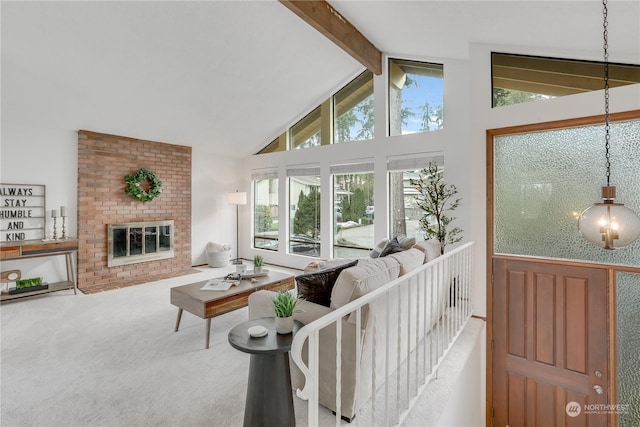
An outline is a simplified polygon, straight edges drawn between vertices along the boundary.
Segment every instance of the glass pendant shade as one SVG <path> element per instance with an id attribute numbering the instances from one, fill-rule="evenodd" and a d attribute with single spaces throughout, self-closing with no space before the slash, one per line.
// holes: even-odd
<path id="1" fill-rule="evenodd" d="M 612 198 L 605 198 L 603 202 L 594 204 L 583 211 L 578 220 L 578 228 L 583 237 L 591 243 L 605 249 L 612 250 L 624 247 L 629 245 L 636 241 L 640 236 L 640 218 L 633 210 L 626 207 L 622 204 L 614 203 Z M 603 187 L 603 193 L 605 188 L 613 188 L 611 187 Z"/>

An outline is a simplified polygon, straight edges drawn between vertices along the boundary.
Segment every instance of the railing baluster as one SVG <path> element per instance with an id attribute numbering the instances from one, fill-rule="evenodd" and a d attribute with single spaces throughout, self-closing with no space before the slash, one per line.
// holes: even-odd
<path id="1" fill-rule="evenodd" d="M 388 414 L 389 386 L 389 374 L 390 352 L 389 338 L 390 324 L 390 307 L 389 298 L 386 298 L 386 319 L 385 336 L 386 340 L 385 345 L 385 360 L 384 383 L 384 388 L 385 392 L 384 401 L 384 415 L 385 425 L 389 424 Z"/>
<path id="2" fill-rule="evenodd" d="M 341 382 L 341 373 L 342 361 L 341 363 L 342 355 L 342 348 L 341 344 L 342 338 L 342 319 L 338 319 L 335 323 L 336 327 L 336 393 L 336 426 L 339 427 L 341 423 L 341 389 L 342 391 Z"/>
<path id="3" fill-rule="evenodd" d="M 461 289 L 461 294 L 460 298 L 461 304 L 461 313 L 464 322 L 466 320 L 467 308 L 467 291 L 468 275 L 468 271 L 466 253 L 463 253 L 461 257 L 461 268 L 462 272 Z"/>
<path id="4" fill-rule="evenodd" d="M 473 270 L 473 260 L 472 256 L 471 251 L 467 251 L 468 276 L 467 291 L 467 314 L 469 317 L 472 313 L 473 309 L 472 301 L 473 302 L 471 291 L 472 293 L 471 284 L 471 273 Z"/>
<path id="5" fill-rule="evenodd" d="M 409 279 L 407 284 L 408 298 L 407 296 L 408 315 L 406 325 L 407 323 L 407 359 L 406 366 L 407 364 L 406 395 L 406 404 L 402 408 L 403 410 L 408 408 L 411 397 L 410 387 L 411 383 L 411 343 L 412 339 L 411 334 L 411 330 L 412 309 L 411 300 L 412 302 L 411 293 L 412 287 L 415 277 Z M 418 312 L 416 310 L 416 318 Z M 416 355 L 417 358 L 417 352 Z"/>
<path id="6" fill-rule="evenodd" d="M 437 271 L 436 290 L 437 294 L 436 296 L 437 300 L 436 305 L 436 310 L 438 310 L 438 314 L 437 317 L 438 321 L 437 325 L 437 329 L 436 352 L 436 363 L 438 363 L 440 356 L 440 344 L 442 324 L 443 320 L 441 316 L 440 310 L 441 300 L 441 292 L 440 292 L 442 284 L 442 273 L 441 269 L 442 263 L 437 263 Z M 443 307 L 443 311 L 442 315 L 444 316 L 445 312 Z"/>
<path id="7" fill-rule="evenodd" d="M 313 331 L 313 333 L 309 338 L 308 353 L 309 367 L 312 379 L 312 388 L 310 391 L 310 395 L 308 405 L 308 426 L 318 426 L 319 392 L 318 393 L 319 378 L 319 335 L 320 329 Z M 309 377 L 305 379 L 309 382 Z"/>
<path id="8" fill-rule="evenodd" d="M 461 324 L 460 319 L 460 280 L 461 274 L 459 254 L 457 252 L 454 256 L 454 268 L 455 272 L 453 285 L 454 285 L 453 297 L 455 322 L 454 323 L 454 330 L 457 332 Z"/>
<path id="9" fill-rule="evenodd" d="M 432 323 L 432 319 L 434 315 L 436 307 L 434 302 L 435 300 L 435 286 L 436 282 L 435 277 L 435 267 L 429 267 L 431 280 L 430 289 L 430 304 L 429 317 L 426 324 L 427 325 L 425 330 L 429 330 L 429 375 L 432 375 L 433 363 L 434 339 L 434 330 Z"/>
<path id="10" fill-rule="evenodd" d="M 415 365 L 416 387 L 416 393 L 419 388 L 418 384 L 420 379 L 419 369 L 420 363 L 420 323 L 421 313 L 425 312 L 420 310 L 420 299 L 421 295 L 424 291 L 424 288 L 420 284 L 425 282 L 425 272 L 421 271 L 416 279 L 416 299 L 415 297 L 416 305 L 416 322 L 415 327 L 416 331 L 415 352 Z"/>
<path id="11" fill-rule="evenodd" d="M 355 312 L 356 314 L 356 331 L 355 335 L 356 345 L 356 358 L 355 377 L 359 383 L 361 373 L 360 366 L 360 362 L 362 359 L 362 332 L 362 318 L 361 320 L 362 312 L 361 307 L 358 307 Z M 361 404 L 360 401 L 360 387 L 356 385 L 355 390 L 355 414 L 359 413 Z M 355 426 L 359 425 L 359 417 L 356 417 L 354 425 Z"/>
<path id="12" fill-rule="evenodd" d="M 446 261 L 447 265 L 447 275 L 445 279 L 448 292 L 448 297 L 449 301 L 448 308 L 447 326 L 446 347 L 444 348 L 448 349 L 450 341 L 451 341 L 453 324 L 453 318 L 451 306 L 452 292 L 452 266 L 451 257 L 448 257 Z"/>
<path id="13" fill-rule="evenodd" d="M 465 315 L 471 315 L 471 291 L 470 287 L 471 283 L 471 275 L 472 267 L 470 255 L 470 251 L 466 251 L 466 269 L 467 273 L 466 290 L 466 306 Z"/>
<path id="14" fill-rule="evenodd" d="M 425 313 L 424 320 L 424 350 L 423 355 L 425 359 L 424 362 L 424 377 L 423 381 L 426 381 L 426 376 L 431 374 L 432 359 L 432 355 L 431 353 L 432 349 L 430 342 L 433 336 L 433 333 L 429 332 L 431 328 L 430 322 L 431 324 L 433 294 L 433 279 L 432 275 L 433 269 L 430 265 L 425 272 L 426 286 L 424 296 Z M 427 351 L 428 349 L 429 370 L 426 369 L 427 355 Z"/>
<path id="15" fill-rule="evenodd" d="M 369 321 L 373 321 L 372 332 L 373 339 L 372 342 L 372 380 L 371 393 L 372 399 L 371 412 L 371 416 L 372 424 L 375 419 L 376 400 L 376 371 L 377 361 L 376 357 L 377 353 L 376 349 L 377 347 L 377 315 L 375 315 L 375 311 L 371 309 L 373 306 L 373 304 L 369 306 L 368 315 Z"/>
<path id="16" fill-rule="evenodd" d="M 396 362 L 394 368 L 396 375 L 396 392 L 395 413 L 399 417 L 399 412 L 401 397 L 400 391 L 401 385 L 401 366 L 402 334 L 402 326 L 403 294 L 403 289 L 407 286 L 403 283 L 398 286 L 397 291 L 398 296 L 397 301 L 397 316 L 396 353 Z"/>

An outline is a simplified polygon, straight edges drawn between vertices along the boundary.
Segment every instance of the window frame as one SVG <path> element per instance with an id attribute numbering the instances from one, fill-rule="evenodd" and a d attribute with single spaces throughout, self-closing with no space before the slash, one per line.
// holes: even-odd
<path id="1" fill-rule="evenodd" d="M 252 248 L 260 250 L 277 251 L 279 250 L 280 212 L 279 205 L 277 202 L 279 198 L 279 178 L 277 170 L 269 170 L 263 171 L 253 172 L 251 177 L 252 189 L 253 189 L 252 196 Z M 269 191 L 266 197 L 269 199 L 273 198 L 273 194 L 275 194 L 276 206 L 277 211 L 278 229 L 275 234 L 275 238 L 270 238 L 266 236 L 259 236 L 256 225 L 257 209 L 259 205 L 257 202 L 258 192 L 257 186 L 259 181 L 269 181 Z M 258 239 L 265 240 L 270 240 L 274 242 L 273 248 L 266 247 L 257 245 L 256 242 Z M 267 206 L 268 210 L 273 210 L 273 206 L 270 202 Z M 270 188 L 275 186 L 276 192 L 272 193 Z M 275 184 L 271 181 L 275 180 Z"/>
<path id="2" fill-rule="evenodd" d="M 287 238 L 286 253 L 289 255 L 294 255 L 312 257 L 319 257 L 322 252 L 322 219 L 321 202 L 322 198 L 321 177 L 320 167 L 315 165 L 305 165 L 288 167 L 286 172 L 287 178 Z M 315 211 L 318 215 L 314 222 L 317 227 L 317 238 L 300 235 L 297 240 L 294 234 L 295 220 L 295 214 L 298 211 L 297 200 L 295 213 L 292 208 L 292 197 L 299 197 L 299 192 L 293 189 L 292 180 L 305 177 L 317 181 L 317 185 L 311 185 L 311 182 L 300 185 L 317 188 L 318 200 L 313 202 L 319 207 Z M 303 251 L 311 253 L 298 253 L 292 250 L 292 243 L 298 243 L 307 247 L 313 247 L 314 249 Z M 314 191 L 310 188 L 309 192 Z"/>
<path id="3" fill-rule="evenodd" d="M 407 179 L 405 176 L 406 173 L 416 172 L 425 168 L 431 162 L 437 165 L 440 169 L 444 169 L 445 161 L 445 156 L 441 153 L 423 153 L 424 155 L 411 156 L 411 157 L 404 156 L 390 157 L 387 160 L 387 180 L 388 184 L 387 191 L 388 202 L 387 206 L 389 219 L 387 230 L 389 236 L 404 234 L 410 237 L 416 237 L 416 241 L 421 234 L 419 230 L 416 235 L 407 232 L 406 215 L 405 211 L 407 204 L 407 190 L 408 186 L 403 185 L 403 213 L 404 230 L 398 230 L 395 226 L 395 219 L 397 215 L 394 212 L 394 194 L 391 192 L 394 191 L 392 173 L 402 173 L 402 180 L 403 184 Z"/>
<path id="4" fill-rule="evenodd" d="M 333 258 L 342 258 L 336 252 L 336 248 L 345 250 L 362 251 L 367 253 L 357 254 L 357 257 L 367 256 L 371 251 L 375 245 L 375 227 L 370 234 L 370 241 L 368 247 L 362 247 L 342 245 L 338 245 L 336 241 L 339 233 L 338 228 L 338 224 L 336 212 L 336 192 L 338 189 L 336 182 L 336 176 L 370 175 L 371 185 L 371 190 L 370 194 L 365 196 L 369 198 L 367 201 L 373 205 L 375 193 L 375 176 L 373 159 L 370 160 L 348 163 L 335 164 L 330 166 L 330 180 L 332 187 L 331 207 L 332 205 L 331 222 L 332 229 L 331 250 Z M 374 225 L 374 214 L 368 219 L 372 222 L 365 225 Z M 367 203 L 365 206 L 364 216 L 367 217 L 366 210 Z M 353 258 L 352 255 L 347 258 Z M 344 215 L 343 211 L 340 215 Z"/>
<path id="5" fill-rule="evenodd" d="M 600 90 L 604 90 L 604 62 L 598 61 L 497 52 L 491 51 L 491 104 L 493 109 L 500 107 Z M 608 62 L 610 87 L 616 87 L 640 83 L 640 65 Z M 514 101 L 496 106 L 497 100 L 496 91 L 499 89 L 508 91 L 514 94 Z M 518 95 L 523 98 L 528 95 L 528 99 L 517 100 Z M 534 91 L 530 90 L 535 88 L 546 89 Z"/>
<path id="6" fill-rule="evenodd" d="M 421 133 L 435 131 L 444 129 L 445 115 L 445 96 L 444 92 L 445 76 L 445 63 L 410 60 L 389 57 L 387 60 L 387 99 L 388 121 L 387 136 L 394 137 L 417 133 Z M 421 71 L 423 77 L 430 77 L 439 78 L 442 82 L 442 96 L 441 103 L 435 106 L 434 110 L 441 115 L 441 122 L 436 129 L 430 129 L 428 123 L 426 129 L 406 133 L 403 128 L 402 109 L 403 111 L 402 92 L 403 88 L 398 85 L 404 86 L 407 74 L 418 74 L 417 72 L 409 73 L 403 67 Z M 394 99 L 400 101 L 399 110 L 393 107 Z M 425 97 L 420 100 L 426 102 L 420 108 L 424 108 L 424 105 L 428 105 L 428 101 Z M 394 112 L 401 117 L 394 116 Z M 395 86 L 396 92 L 392 91 Z M 394 128 L 399 125 L 398 130 Z"/>

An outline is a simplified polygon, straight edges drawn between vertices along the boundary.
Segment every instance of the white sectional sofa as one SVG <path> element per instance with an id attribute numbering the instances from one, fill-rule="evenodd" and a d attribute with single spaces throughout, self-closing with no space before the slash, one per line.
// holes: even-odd
<path id="1" fill-rule="evenodd" d="M 331 291 L 330 304 L 327 306 L 309 301 L 301 301 L 299 305 L 301 311 L 293 315 L 295 319 L 307 324 L 419 267 L 424 263 L 432 260 L 440 254 L 439 242 L 428 241 L 418 243 L 410 249 L 388 255 L 380 258 L 359 260 L 357 265 L 341 270 Z M 361 360 L 356 361 L 356 325 L 353 315 L 345 317 L 342 322 L 341 417 L 350 420 L 355 416 L 355 390 L 359 388 L 359 401 L 364 402 L 371 396 L 372 350 L 373 342 L 383 343 L 388 332 L 381 321 L 373 328 L 372 314 L 381 319 L 386 319 L 386 304 L 377 303 L 362 312 L 360 340 L 362 344 Z M 336 406 L 336 337 L 335 326 L 330 326 L 320 331 L 319 400 L 322 405 L 335 412 Z M 273 317 L 272 299 L 275 294 L 269 291 L 258 291 L 249 297 L 249 318 Z M 292 385 L 294 389 L 302 389 L 304 385 L 304 377 L 295 364 L 291 362 Z M 328 269 L 310 267 L 305 270 L 306 275 L 326 272 L 339 267 L 339 261 L 328 262 Z M 389 307 L 396 307 L 399 298 L 407 304 L 408 298 L 399 292 L 389 293 Z M 379 356 L 376 359 L 376 379 L 384 378 L 384 358 Z M 392 334 L 408 326 L 398 324 L 397 316 L 390 316 L 389 328 Z M 428 314 L 431 324 L 440 316 L 441 310 L 437 309 L 435 313 Z M 360 364 L 360 379 L 356 379 L 356 363 Z M 397 356 L 394 352 L 389 363 L 394 364 Z M 306 360 L 306 345 L 302 357 Z M 400 321 L 408 324 L 409 319 Z"/>

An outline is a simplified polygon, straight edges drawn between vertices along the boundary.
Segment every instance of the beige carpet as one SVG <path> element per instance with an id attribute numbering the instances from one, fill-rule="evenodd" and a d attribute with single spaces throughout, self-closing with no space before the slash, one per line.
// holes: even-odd
<path id="1" fill-rule="evenodd" d="M 227 334 L 230 328 L 248 319 L 247 308 L 213 318 L 210 348 L 205 350 L 205 321 L 187 312 L 183 314 L 179 332 L 174 332 L 177 308 L 170 304 L 170 288 L 223 275 L 234 269 L 230 266 L 223 269 L 202 268 L 200 273 L 89 295 L 64 291 L 0 305 L 0 426 L 94 427 L 147 426 L 242 426 L 250 355 L 234 350 L 228 343 Z M 409 426 L 438 425 L 435 421 L 450 396 L 451 389 L 470 351 L 460 349 L 451 353 L 450 367 L 440 371 L 439 379 L 430 384 L 404 425 Z M 307 426 L 307 404 L 293 395 L 297 426 Z M 323 426 L 335 425 L 335 417 L 321 406 L 319 424 Z M 474 342 L 484 323 L 477 321 L 464 345 L 468 346 Z M 377 416 L 374 424 L 365 414 L 360 417 L 358 425 L 385 425 L 384 419 Z"/>
<path id="2" fill-rule="evenodd" d="M 203 268 L 201 273 L 90 295 L 73 295 L 71 290 L 2 305 L 1 310 L 1 411 L 0 426 L 242 426 L 249 355 L 235 350 L 228 344 L 227 333 L 230 328 L 248 319 L 246 308 L 213 319 L 210 349 L 204 350 L 205 320 L 184 312 L 179 332 L 174 332 L 177 308 L 169 303 L 169 291 L 171 287 L 217 276 L 232 268 L 221 269 Z M 306 403 L 294 397 L 298 425 L 306 425 Z"/>

